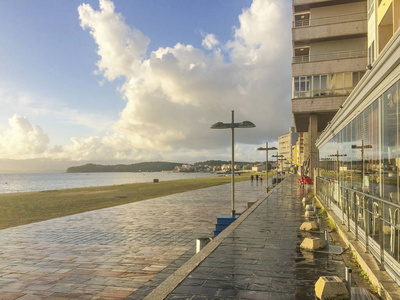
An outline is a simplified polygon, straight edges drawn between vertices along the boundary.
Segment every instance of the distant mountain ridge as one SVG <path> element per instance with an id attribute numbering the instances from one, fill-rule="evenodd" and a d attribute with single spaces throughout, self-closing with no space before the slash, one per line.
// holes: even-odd
<path id="1" fill-rule="evenodd" d="M 69 167 L 66 171 L 68 173 L 80 173 L 103 172 L 152 172 L 169 171 L 173 171 L 176 165 L 182 165 L 182 163 L 170 162 L 142 162 L 128 165 L 121 164 L 115 165 L 109 165 L 93 164 L 91 163 L 80 166 Z"/>
<path id="2" fill-rule="evenodd" d="M 195 169 L 192 165 L 186 163 L 170 162 L 142 162 L 131 164 L 124 164 L 108 165 L 89 163 L 79 166 L 74 166 L 67 168 L 66 173 L 80 173 L 103 172 L 152 172 L 171 171 L 178 170 L 179 172 L 179 167 L 184 166 L 192 166 L 191 168 L 182 169 L 186 172 L 199 171 L 207 171 L 206 167 L 207 168 L 224 165 L 230 164 L 230 161 L 214 160 L 209 160 L 202 162 L 197 162 L 193 165 L 197 167 Z M 242 165 L 254 164 L 247 162 L 236 162 L 235 165 L 244 166 Z"/>

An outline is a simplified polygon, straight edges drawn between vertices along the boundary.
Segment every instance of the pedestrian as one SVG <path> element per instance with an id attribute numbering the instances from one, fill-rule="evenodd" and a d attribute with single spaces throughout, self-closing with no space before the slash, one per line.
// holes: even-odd
<path id="1" fill-rule="evenodd" d="M 262 174 L 260 177 L 260 181 L 264 180 L 263 179 Z"/>
<path id="2" fill-rule="evenodd" d="M 259 177 L 258 173 L 256 176 L 256 181 L 258 181 Z"/>
<path id="3" fill-rule="evenodd" d="M 254 178 L 253 174 L 252 176 L 251 174 L 251 180 L 253 183 Z"/>

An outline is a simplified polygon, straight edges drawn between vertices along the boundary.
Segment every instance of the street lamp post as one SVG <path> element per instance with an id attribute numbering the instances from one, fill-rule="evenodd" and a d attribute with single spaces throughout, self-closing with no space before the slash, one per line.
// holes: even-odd
<path id="1" fill-rule="evenodd" d="M 262 150 L 266 151 L 266 188 L 267 194 L 269 190 L 268 183 L 268 150 L 279 150 L 275 147 L 272 147 L 268 148 L 268 142 L 266 142 L 266 146 L 265 148 L 261 147 L 257 148 L 257 150 Z"/>
<path id="2" fill-rule="evenodd" d="M 372 147 L 372 145 L 366 145 L 364 144 L 364 140 L 363 138 L 361 146 L 355 145 L 351 145 L 351 148 L 354 149 L 361 149 L 361 153 L 362 167 L 362 180 L 361 178 L 362 186 L 362 190 L 365 194 L 365 181 L 364 183 L 365 177 L 364 179 L 365 173 L 365 166 L 364 153 L 364 149 L 371 149 Z"/>
<path id="3" fill-rule="evenodd" d="M 336 154 L 328 155 L 331 157 L 336 157 L 337 163 L 337 181 L 339 185 L 339 176 L 340 172 L 339 157 L 345 157 L 348 155 L 346 154 L 339 154 L 339 152 L 338 150 Z"/>
<path id="4" fill-rule="evenodd" d="M 231 123 L 227 123 L 219 122 L 216 123 L 211 126 L 211 129 L 225 129 L 230 128 L 231 130 L 231 146 L 232 150 L 231 157 L 231 214 L 233 218 L 235 215 L 235 207 L 234 180 L 234 129 L 237 128 L 251 128 L 256 127 L 255 124 L 249 121 L 244 121 L 240 123 L 235 123 L 234 120 L 234 112 L 232 109 L 231 114 Z"/>

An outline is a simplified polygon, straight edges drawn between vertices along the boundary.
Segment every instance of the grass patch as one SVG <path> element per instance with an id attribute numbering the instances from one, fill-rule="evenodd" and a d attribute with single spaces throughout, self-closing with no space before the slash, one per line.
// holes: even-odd
<path id="1" fill-rule="evenodd" d="M 140 183 L 108 186 L 37 192 L 5 194 L 0 194 L 0 229 L 12 227 L 55 218 L 93 210 L 115 206 L 158 197 L 204 188 L 229 183 L 232 181 L 229 175 L 224 177 L 216 177 L 176 180 L 170 181 L 161 181 L 158 183 Z M 236 176 L 235 181 L 249 180 L 251 175 L 247 175 Z"/>

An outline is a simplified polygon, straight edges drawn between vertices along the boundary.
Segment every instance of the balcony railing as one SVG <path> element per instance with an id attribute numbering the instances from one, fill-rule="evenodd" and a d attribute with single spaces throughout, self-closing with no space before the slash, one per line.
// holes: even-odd
<path id="1" fill-rule="evenodd" d="M 330 89 L 320 90 L 300 91 L 293 92 L 293 99 L 300 98 L 321 97 L 345 96 L 349 95 L 351 92 L 353 88 L 347 87 L 349 88 L 342 88 Z"/>
<path id="2" fill-rule="evenodd" d="M 337 181 L 327 180 L 318 176 L 316 184 L 318 197 L 342 222 L 346 226 L 348 231 L 353 233 L 356 239 L 362 243 L 367 251 L 371 253 L 377 260 L 382 268 L 400 285 L 400 205 L 360 191 L 342 186 Z"/>
<path id="3" fill-rule="evenodd" d="M 341 59 L 353 58 L 366 57 L 367 55 L 367 51 L 365 50 L 350 50 L 346 51 L 332 52 L 314 55 L 310 55 L 298 56 L 293 57 L 293 63 L 302 63 L 315 62 L 332 60 Z"/>
<path id="4" fill-rule="evenodd" d="M 297 20 L 293 21 L 293 27 L 298 28 L 296 27 L 313 26 L 317 26 L 333 24 L 334 24 L 357 21 L 366 20 L 367 18 L 366 14 L 362 13 L 356 13 L 358 14 L 353 14 L 336 16 L 320 18 L 311 19 Z"/>

